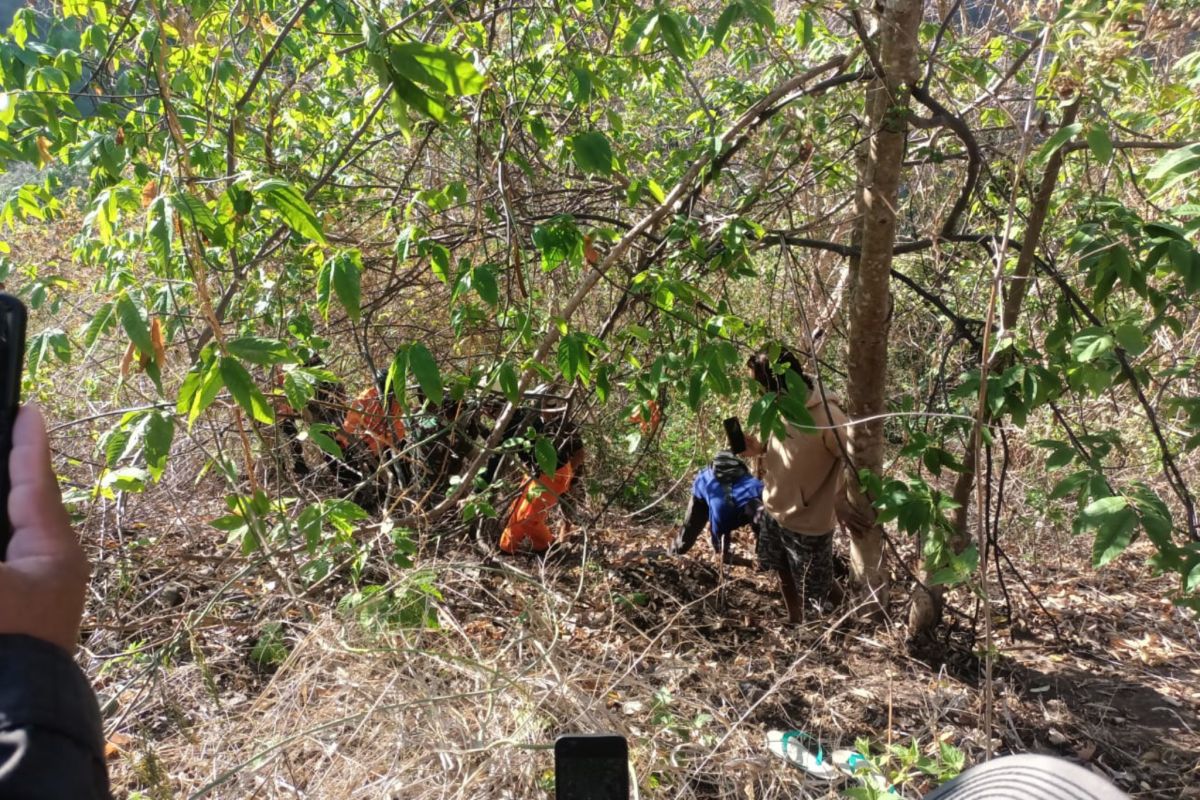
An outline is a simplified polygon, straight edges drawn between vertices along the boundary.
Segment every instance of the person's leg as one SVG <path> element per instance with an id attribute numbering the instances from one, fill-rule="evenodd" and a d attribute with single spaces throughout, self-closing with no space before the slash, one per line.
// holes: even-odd
<path id="1" fill-rule="evenodd" d="M 775 571 L 779 574 L 781 590 L 790 623 L 799 623 L 803 621 L 803 608 L 800 596 L 797 590 L 794 573 L 785 542 L 784 537 L 789 535 L 770 514 L 764 511 L 761 518 L 756 546 L 756 553 L 759 571 Z"/>
<path id="2" fill-rule="evenodd" d="M 833 594 L 833 575 L 832 532 L 820 536 L 810 537 L 809 546 L 807 599 L 821 609 Z"/>
<path id="3" fill-rule="evenodd" d="M 832 578 L 832 534 L 812 536 L 786 532 L 783 537 L 790 566 L 798 588 L 802 604 L 813 603 L 818 611 L 822 611 L 824 602 L 830 597 Z"/>
<path id="4" fill-rule="evenodd" d="M 788 623 L 797 624 L 804 622 L 804 606 L 803 599 L 796 583 L 791 567 L 785 558 L 781 563 L 777 571 L 779 575 L 781 588 L 788 617 Z"/>

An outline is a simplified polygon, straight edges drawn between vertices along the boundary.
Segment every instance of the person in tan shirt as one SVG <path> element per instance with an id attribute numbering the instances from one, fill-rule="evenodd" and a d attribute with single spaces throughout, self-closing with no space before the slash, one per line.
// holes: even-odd
<path id="1" fill-rule="evenodd" d="M 747 361 L 751 374 L 765 392 L 786 392 L 785 374 L 793 370 L 808 389 L 806 407 L 814 422 L 815 429 L 803 429 L 787 422 L 785 437 L 773 437 L 765 443 L 746 433 L 747 450 L 742 455 L 762 457 L 763 511 L 756 548 L 759 571 L 777 570 L 790 623 L 802 622 L 806 604 L 813 603 L 820 607 L 826 601 L 840 602 L 843 593 L 833 578 L 832 538 L 839 514 L 845 505 L 844 458 L 848 420 L 835 398 L 816 390 L 795 355 L 784 349 L 774 364 L 766 353 L 755 354 Z"/>

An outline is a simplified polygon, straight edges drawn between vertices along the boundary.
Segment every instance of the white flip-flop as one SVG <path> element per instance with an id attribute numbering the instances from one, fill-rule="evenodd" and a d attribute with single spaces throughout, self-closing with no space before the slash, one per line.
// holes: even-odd
<path id="1" fill-rule="evenodd" d="M 811 736 L 802 732 L 793 730 L 786 731 L 772 730 L 767 733 L 767 745 L 770 752 L 802 770 L 808 775 L 816 779 L 826 781 L 834 781 L 842 778 L 844 773 L 828 759 L 818 743 L 815 753 L 802 746 L 800 740 L 814 741 Z"/>

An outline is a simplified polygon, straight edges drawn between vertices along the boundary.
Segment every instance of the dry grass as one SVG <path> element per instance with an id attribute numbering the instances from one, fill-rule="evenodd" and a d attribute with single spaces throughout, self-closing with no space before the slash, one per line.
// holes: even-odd
<path id="1" fill-rule="evenodd" d="M 353 614 L 330 612 L 333 597 L 294 601 L 235 558 L 216 566 L 212 574 L 179 569 L 168 578 L 183 597 L 173 622 L 148 616 L 138 636 L 164 631 L 151 660 L 127 659 L 98 678 L 102 698 L 123 698 L 108 719 L 124 750 L 112 764 L 119 788 L 152 797 L 407 798 L 549 797 L 553 737 L 564 731 L 616 731 L 628 737 L 641 796 L 699 798 L 823 797 L 829 791 L 767 755 L 762 738 L 769 727 L 794 727 L 818 734 L 828 747 L 849 746 L 862 735 L 878 744 L 949 741 L 979 758 L 979 697 L 971 658 L 936 669 L 909 657 L 894 628 L 868 630 L 821 621 L 787 630 L 769 581 L 740 568 L 723 584 L 704 556 L 677 561 L 646 559 L 639 550 L 665 532 L 630 528 L 597 532 L 602 547 L 593 555 L 577 541 L 546 563 L 495 561 L 465 544 L 421 565 L 435 576 L 442 597 L 429 599 L 437 629 L 378 627 Z M 1049 751 L 1084 759 L 1146 797 L 1175 797 L 1195 778 L 1199 694 L 1187 677 L 1200 677 L 1200 659 L 1181 636 L 1183 619 L 1157 606 L 1148 613 L 1121 615 L 1107 602 L 1071 609 L 1060 592 L 1046 598 L 1069 630 L 1078 614 L 1090 626 L 1070 631 L 1071 648 L 1045 641 L 1004 641 L 999 697 L 1000 748 Z M 1170 658 L 1149 664 L 1114 653 L 1105 665 L 1088 654 L 1084 636 L 1104 645 L 1136 631 L 1176 643 Z M 273 673 L 254 666 L 251 651 L 267 621 L 281 622 L 289 654 Z M 1108 572 L 1107 589 L 1134 579 L 1138 565 Z M 91 643 L 114 653 L 119 638 L 95 629 Z M 387 584 L 400 591 L 420 572 L 395 571 Z M 912 798 L 932 785 L 918 779 L 905 792 Z M 164 556 L 179 544 L 167 536 L 157 544 Z M 1129 725 L 1145 725 L 1132 740 Z M 1167 705 L 1177 721 L 1155 708 Z"/>

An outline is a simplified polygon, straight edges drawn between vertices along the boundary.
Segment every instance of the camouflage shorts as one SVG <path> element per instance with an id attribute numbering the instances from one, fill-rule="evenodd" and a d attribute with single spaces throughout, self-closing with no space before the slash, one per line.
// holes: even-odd
<path id="1" fill-rule="evenodd" d="M 829 597 L 834 577 L 834 563 L 832 550 L 833 532 L 813 535 L 801 534 L 785 529 L 769 512 L 763 512 L 756 548 L 759 571 L 778 570 L 789 567 L 802 600 L 820 605 Z"/>

